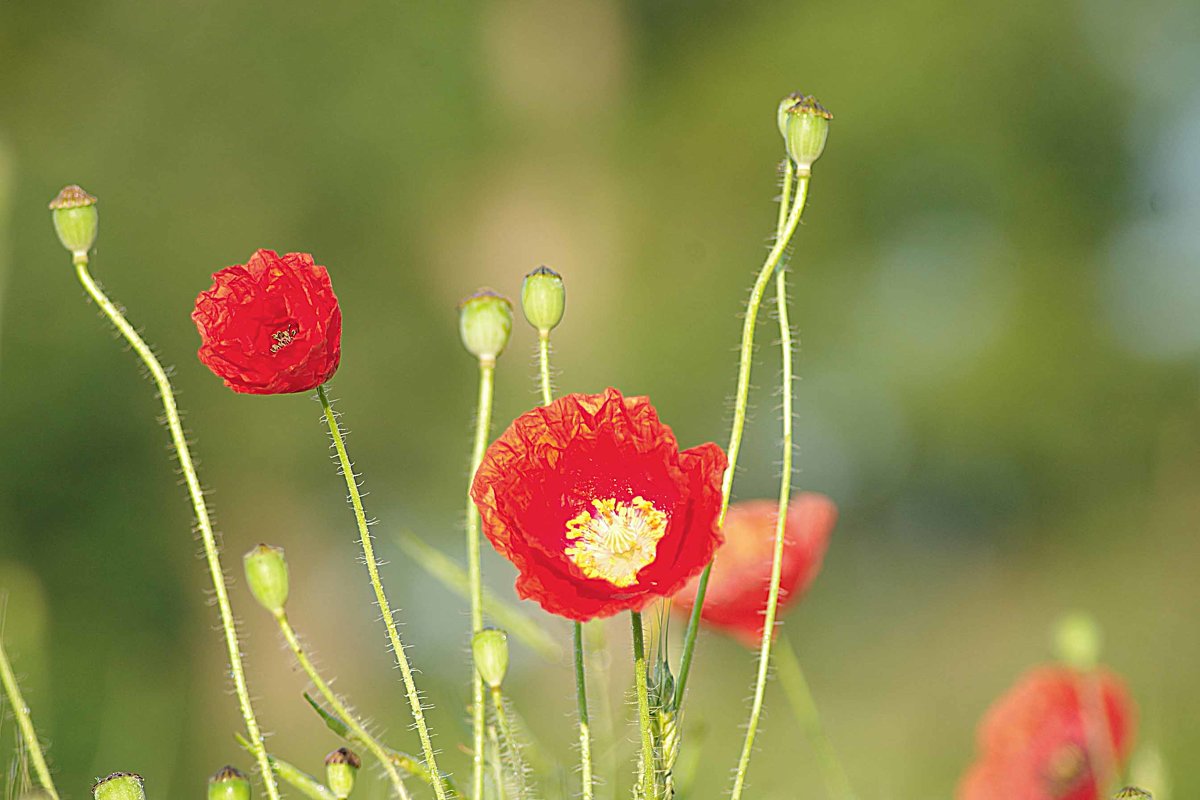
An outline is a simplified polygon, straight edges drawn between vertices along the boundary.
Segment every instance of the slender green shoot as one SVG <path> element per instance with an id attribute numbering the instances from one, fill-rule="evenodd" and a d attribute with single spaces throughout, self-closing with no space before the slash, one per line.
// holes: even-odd
<path id="1" fill-rule="evenodd" d="M 472 632 L 477 633 L 483 629 L 483 591 L 481 569 L 480 534 L 480 515 L 470 496 L 470 484 L 479 468 L 487 446 L 491 424 L 495 362 L 494 358 L 480 358 L 479 363 L 479 385 L 475 436 L 472 453 L 466 504 L 467 527 L 466 536 Z M 483 681 L 477 669 L 472 668 L 472 780 L 473 797 L 481 800 L 483 796 L 485 752 L 485 733 L 486 713 Z"/>
<path id="2" fill-rule="evenodd" d="M 652 726 L 650 715 L 647 675 L 647 665 L 644 646 L 642 616 L 640 612 L 631 610 L 632 636 L 634 659 L 635 681 L 641 739 L 641 773 L 639 777 L 639 784 L 642 790 L 640 797 L 644 800 L 657 800 L 659 795 L 656 776 Z"/>
<path id="3" fill-rule="evenodd" d="M 0 638 L 0 678 L 13 713 L 40 785 L 53 800 L 59 800 L 59 796 L 46 761 L 44 752 L 32 721 L 31 713 L 21 692 L 1 637 Z"/>

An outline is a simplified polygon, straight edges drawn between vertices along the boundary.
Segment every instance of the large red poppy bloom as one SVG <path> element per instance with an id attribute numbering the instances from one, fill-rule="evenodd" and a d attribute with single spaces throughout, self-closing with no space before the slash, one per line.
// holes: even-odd
<path id="1" fill-rule="evenodd" d="M 626 398 L 612 388 L 599 395 L 573 394 L 520 416 L 487 450 L 470 492 L 481 513 L 484 531 L 497 550 L 515 564 L 519 572 L 516 586 L 519 596 L 535 600 L 548 612 L 580 621 L 643 608 L 656 597 L 670 596 L 710 561 L 721 538 L 717 523 L 726 458 L 719 446 L 710 443 L 680 452 L 675 438 L 646 397 Z"/>
<path id="2" fill-rule="evenodd" d="M 728 633 L 749 646 L 755 646 L 761 639 L 773 561 L 778 502 L 771 500 L 751 500 L 733 504 L 728 510 L 723 530 L 724 540 L 711 573 L 701 619 L 712 626 Z M 791 500 L 787 513 L 780 590 L 779 611 L 784 610 L 799 601 L 818 574 L 837 518 L 837 507 L 828 497 L 815 493 L 802 493 Z M 699 578 L 691 580 L 674 598 L 674 607 L 685 614 L 692 609 Z"/>
<path id="3" fill-rule="evenodd" d="M 1130 752 L 1134 736 L 1135 707 L 1119 678 L 1105 671 L 1079 672 L 1059 665 L 1033 669 L 989 709 L 978 731 L 979 757 L 958 788 L 957 800 L 1097 800 Z"/>
<path id="4" fill-rule="evenodd" d="M 311 254 L 291 253 L 281 256 L 271 250 L 259 249 L 245 265 L 233 265 L 214 274 L 212 287 L 198 296 L 192 316 L 202 340 L 198 355 L 202 362 L 236 392 L 255 394 L 276 394 L 308 391 L 331 378 L 340 361 L 341 314 L 326 268 L 315 264 Z"/>

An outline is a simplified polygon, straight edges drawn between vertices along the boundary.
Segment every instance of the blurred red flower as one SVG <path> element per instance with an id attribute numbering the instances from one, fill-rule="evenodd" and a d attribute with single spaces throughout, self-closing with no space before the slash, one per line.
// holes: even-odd
<path id="1" fill-rule="evenodd" d="M 728 511 L 722 533 L 725 539 L 711 573 L 701 619 L 710 625 L 730 634 L 748 646 L 755 646 L 761 639 L 773 560 L 778 501 L 751 500 L 733 504 Z M 785 525 L 785 542 L 780 588 L 780 612 L 798 602 L 819 573 L 829 540 L 837 519 L 837 507 L 828 497 L 815 493 L 801 493 L 789 503 Z M 673 607 L 682 614 L 692 610 L 698 581 L 696 577 L 675 595 Z"/>
<path id="2" fill-rule="evenodd" d="M 202 340 L 198 355 L 202 362 L 236 392 L 255 394 L 276 394 L 308 391 L 331 378 L 340 361 L 341 313 L 326 269 L 316 264 L 310 254 L 292 252 L 281 257 L 272 250 L 259 249 L 245 265 L 233 265 L 213 274 L 214 286 L 198 296 L 192 316 Z"/>
<path id="3" fill-rule="evenodd" d="M 548 612 L 579 621 L 642 608 L 658 596 L 670 596 L 709 562 L 721 538 L 717 525 L 726 455 L 712 442 L 680 452 L 675 438 L 646 397 L 626 398 L 611 387 L 602 394 L 572 394 L 520 416 L 487 450 L 470 492 L 481 513 L 484 531 L 497 550 L 519 570 L 516 586 L 519 596 L 537 601 Z"/>
<path id="4" fill-rule="evenodd" d="M 1079 672 L 1063 666 L 1047 666 L 1032 670 L 990 708 L 978 729 L 978 759 L 959 786 L 957 800 L 1098 800 L 1132 750 L 1136 709 L 1121 680 L 1107 671 Z"/>

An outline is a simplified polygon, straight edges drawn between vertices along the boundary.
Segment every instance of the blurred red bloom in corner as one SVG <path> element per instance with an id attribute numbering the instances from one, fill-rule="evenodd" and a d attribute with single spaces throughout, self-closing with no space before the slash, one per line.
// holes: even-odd
<path id="1" fill-rule="evenodd" d="M 625 397 L 611 387 L 602 394 L 572 394 L 520 416 L 487 450 L 470 492 L 481 514 L 484 532 L 499 552 L 515 564 L 519 572 L 516 586 L 519 596 L 537 601 L 548 612 L 580 621 L 643 608 L 656 597 L 670 596 L 708 563 L 721 539 L 717 526 L 726 456 L 712 442 L 680 452 L 675 438 L 646 397 Z"/>
<path id="2" fill-rule="evenodd" d="M 212 287 L 198 296 L 192 316 L 202 339 L 198 358 L 236 392 L 255 394 L 277 394 L 307 391 L 331 378 L 340 361 L 341 313 L 326 269 L 316 264 L 310 254 L 290 253 L 281 257 L 272 250 L 259 249 L 245 265 L 232 265 L 214 274 Z"/>
<path id="3" fill-rule="evenodd" d="M 778 502 L 771 500 L 752 500 L 733 504 L 728 510 L 723 531 L 725 539 L 711 573 L 701 620 L 732 635 L 748 646 L 753 646 L 761 640 L 773 561 Z M 825 495 L 804 492 L 791 500 L 787 511 L 780 591 L 780 611 L 798 602 L 819 573 L 831 534 L 837 519 L 837 506 Z M 688 613 L 693 606 L 698 578 L 688 583 L 674 598 L 674 607 L 682 613 Z"/>
<path id="4" fill-rule="evenodd" d="M 1136 708 L 1119 678 L 1105 671 L 1081 672 L 1057 665 L 1033 669 L 989 709 L 978 731 L 978 758 L 958 789 L 957 800 L 1098 800 L 1127 757 L 1133 744 Z"/>

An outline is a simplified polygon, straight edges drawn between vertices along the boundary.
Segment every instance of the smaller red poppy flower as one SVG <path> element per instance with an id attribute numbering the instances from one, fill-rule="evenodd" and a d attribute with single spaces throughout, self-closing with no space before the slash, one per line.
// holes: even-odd
<path id="1" fill-rule="evenodd" d="M 711 573 L 701 617 L 704 622 L 733 636 L 748 646 L 755 646 L 761 639 L 773 563 L 778 502 L 771 500 L 751 500 L 732 504 L 727 512 L 723 533 L 725 541 L 719 550 Z M 815 493 L 801 493 L 789 503 L 786 519 L 779 606 L 780 612 L 799 601 L 818 574 L 837 518 L 837 506 L 826 496 Z M 674 598 L 673 608 L 684 614 L 691 612 L 698 583 L 697 578 L 688 583 Z"/>
<path id="2" fill-rule="evenodd" d="M 721 540 L 717 525 L 726 455 L 712 442 L 681 452 L 675 438 L 646 397 L 625 397 L 611 387 L 602 394 L 571 394 L 520 416 L 487 450 L 470 492 L 481 514 L 484 532 L 497 550 L 518 568 L 517 593 L 537 602 L 548 612 L 579 621 L 642 608 L 658 597 L 670 596 L 708 563 Z"/>
<path id="3" fill-rule="evenodd" d="M 202 340 L 198 358 L 235 392 L 255 394 L 278 394 L 308 391 L 328 380 L 336 371 L 340 360 L 341 314 L 326 268 L 315 263 L 311 254 L 291 253 L 281 256 L 271 250 L 259 249 L 245 265 L 232 265 L 214 274 L 212 287 L 198 296 L 192 316 Z"/>
<path id="4" fill-rule="evenodd" d="M 1133 744 L 1136 709 L 1121 680 L 1106 671 L 1081 672 L 1062 666 L 1047 666 L 1032 670 L 990 708 L 980 725 L 978 736 L 979 757 L 959 785 L 957 800 L 1099 800 L 1101 791 L 1128 757 Z"/>

